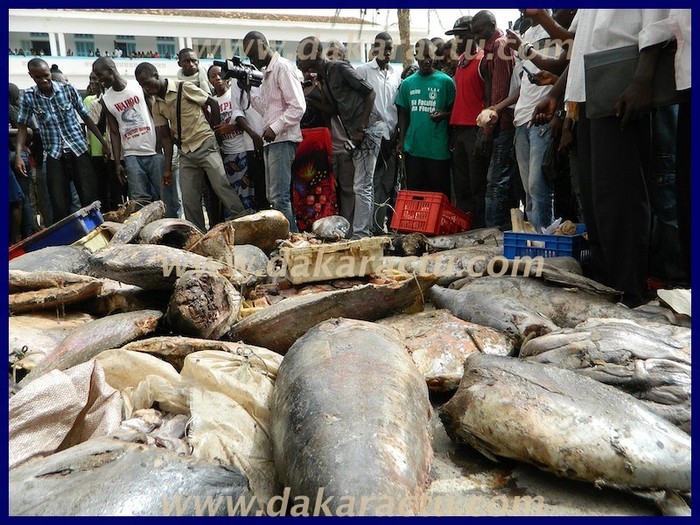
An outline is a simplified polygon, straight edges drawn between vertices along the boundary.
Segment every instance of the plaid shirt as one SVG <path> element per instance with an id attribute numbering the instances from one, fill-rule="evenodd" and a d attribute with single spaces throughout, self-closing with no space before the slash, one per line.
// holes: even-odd
<path id="1" fill-rule="evenodd" d="M 72 85 L 58 83 L 52 80 L 53 90 L 49 97 L 42 95 L 37 86 L 24 90 L 20 98 L 18 120 L 19 124 L 28 125 L 32 116 L 36 115 L 43 147 L 47 154 L 56 159 L 60 159 L 63 149 L 68 148 L 78 157 L 88 151 L 88 146 L 79 120 L 76 111 L 83 117 L 88 117 L 88 111 L 83 104 L 77 91 Z"/>

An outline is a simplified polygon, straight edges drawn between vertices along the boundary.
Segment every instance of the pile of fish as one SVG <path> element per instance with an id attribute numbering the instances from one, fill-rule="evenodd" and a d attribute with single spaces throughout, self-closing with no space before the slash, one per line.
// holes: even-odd
<path id="1" fill-rule="evenodd" d="M 126 208 L 110 216 L 111 242 L 94 253 L 79 247 L 53 247 L 26 254 L 10 261 L 10 455 L 10 515 L 310 515 L 319 512 L 332 515 L 422 515 L 432 481 L 434 407 L 451 439 L 496 461 L 517 460 L 558 476 L 631 491 L 662 491 L 681 501 L 690 497 L 690 317 L 658 303 L 631 310 L 618 303 L 620 293 L 584 277 L 576 259 L 552 258 L 538 268 L 502 259 L 503 233 L 493 228 L 445 236 L 391 235 L 378 242 L 385 255 L 372 261 L 371 270 L 293 285 L 284 255 L 294 248 L 320 252 L 329 247 L 353 259 L 369 256 L 345 238 L 349 224 L 339 216 L 314 222 L 313 233 L 291 234 L 283 214 L 270 210 L 220 224 L 205 233 L 183 219 L 165 219 L 162 201 L 135 210 Z"/>

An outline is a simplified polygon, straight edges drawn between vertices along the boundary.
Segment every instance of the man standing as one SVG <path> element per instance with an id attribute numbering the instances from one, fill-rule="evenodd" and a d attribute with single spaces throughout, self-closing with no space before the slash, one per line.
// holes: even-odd
<path id="1" fill-rule="evenodd" d="M 337 112 L 350 140 L 347 147 L 351 149 L 354 168 L 353 188 L 355 199 L 351 239 L 360 239 L 371 235 L 373 203 L 373 178 L 381 141 L 382 131 L 377 122 L 370 119 L 375 97 L 375 93 L 371 85 L 362 79 L 347 61 L 330 61 L 324 58 L 321 42 L 316 37 L 307 37 L 301 41 L 297 50 L 297 63 L 302 72 L 314 70 L 323 83 L 330 102 Z"/>
<path id="2" fill-rule="evenodd" d="M 77 113 L 91 132 L 97 136 L 102 144 L 104 157 L 108 160 L 111 152 L 110 147 L 89 115 L 76 90 L 73 86 L 52 81 L 49 66 L 43 59 L 33 58 L 28 63 L 28 71 L 37 86 L 25 90 L 21 95 L 18 118 L 17 151 L 24 151 L 27 134 L 27 125 L 32 115 L 36 115 L 43 146 L 47 156 L 47 173 L 49 193 L 53 208 L 54 220 L 59 221 L 70 214 L 71 197 L 70 182 L 74 182 L 82 206 L 86 206 L 98 199 L 97 180 L 88 153 L 88 146 L 76 114 Z M 17 155 L 15 159 L 15 170 L 26 177 L 26 168 L 21 156 Z"/>
<path id="3" fill-rule="evenodd" d="M 213 125 L 220 124 L 219 104 L 204 92 L 189 82 L 175 81 L 160 78 L 156 69 L 151 63 L 143 62 L 137 66 L 135 73 L 136 79 L 147 94 L 154 97 L 153 108 L 153 118 L 162 142 L 165 155 L 164 182 L 166 186 L 172 183 L 172 170 L 173 138 L 180 144 L 180 179 L 185 217 L 201 229 L 206 230 L 202 205 L 202 196 L 205 184 L 204 175 L 208 178 L 214 191 L 230 214 L 231 218 L 237 218 L 246 214 L 238 195 L 228 183 L 215 134 L 206 118 L 203 110 L 205 106 L 209 108 Z M 178 112 L 178 98 L 181 98 L 181 107 Z"/>
<path id="4" fill-rule="evenodd" d="M 179 68 L 177 75 L 178 80 L 191 82 L 208 94 L 212 94 L 211 86 L 208 80 L 206 69 L 200 63 L 193 49 L 189 48 L 182 48 L 177 55 Z"/>
<path id="5" fill-rule="evenodd" d="M 483 128 L 481 137 L 477 141 L 477 153 L 490 159 L 487 182 L 485 209 L 485 222 L 487 227 L 499 227 L 504 230 L 510 229 L 510 211 L 511 187 L 517 166 L 514 161 L 513 148 L 515 129 L 513 125 L 514 111 L 506 105 L 498 114 L 498 120 L 493 124 Z M 514 67 L 514 53 L 508 46 L 504 33 L 496 27 L 495 16 L 489 11 L 484 10 L 477 13 L 471 21 L 472 31 L 476 40 L 483 43 L 484 57 L 481 62 L 480 71 L 486 82 L 485 99 L 485 107 L 502 107 L 498 104 L 509 98 L 511 79 Z"/>
<path id="6" fill-rule="evenodd" d="M 405 153 L 407 183 L 409 190 L 440 192 L 449 198 L 451 194 L 450 169 L 451 155 L 449 149 L 448 124 L 455 95 L 455 83 L 449 76 L 434 68 L 436 45 L 428 39 L 420 39 L 415 46 L 419 71 L 404 80 L 398 92 L 396 103 L 399 109 L 399 149 Z"/>
<path id="7" fill-rule="evenodd" d="M 452 30 L 447 31 L 446 34 L 455 35 L 455 49 L 459 57 L 456 66 L 454 79 L 456 86 L 456 96 L 450 122 L 452 129 L 452 156 L 453 182 L 457 207 L 463 211 L 472 213 L 471 228 L 481 228 L 485 226 L 485 200 L 489 162 L 482 156 L 474 155 L 478 128 L 475 120 L 484 107 L 484 80 L 480 73 L 480 66 L 484 53 L 477 48 L 471 28 L 472 16 L 463 16 L 456 21 Z"/>
<path id="8" fill-rule="evenodd" d="M 155 125 L 151 116 L 143 90 L 136 82 L 128 81 L 120 75 L 112 59 L 103 56 L 93 63 L 93 72 L 106 90 L 102 98 L 102 103 L 107 112 L 107 120 L 115 154 L 115 167 L 119 178 L 123 180 L 125 172 L 128 183 L 129 197 L 141 206 L 161 198 L 166 206 L 166 217 L 176 218 L 179 207 L 176 197 L 177 193 L 175 184 L 163 186 L 164 156 L 157 149 Z M 124 166 L 119 162 L 123 152 Z"/>
<path id="9" fill-rule="evenodd" d="M 251 102 L 263 118 L 264 163 L 265 165 L 267 198 L 273 208 L 283 213 L 290 223 L 290 232 L 299 232 L 291 204 L 291 170 L 297 147 L 302 140 L 300 122 L 306 109 L 306 104 L 300 80 L 296 72 L 296 67 L 288 60 L 271 50 L 265 36 L 254 30 L 244 37 L 244 51 L 252 63 L 259 69 L 265 68 L 260 93 L 251 92 Z"/>
<path id="10" fill-rule="evenodd" d="M 374 105 L 369 119 L 377 121 L 377 127 L 382 133 L 382 140 L 374 174 L 374 202 L 375 206 L 373 214 L 372 228 L 373 234 L 383 234 L 387 209 L 386 205 L 390 203 L 396 175 L 395 149 L 398 137 L 397 129 L 398 123 L 398 113 L 395 103 L 397 93 L 401 82 L 400 71 L 390 64 L 393 48 L 393 41 L 389 33 L 383 32 L 376 35 L 372 53 L 376 56 L 372 61 L 359 66 L 356 70 L 359 76 L 373 87 L 375 94 Z"/>

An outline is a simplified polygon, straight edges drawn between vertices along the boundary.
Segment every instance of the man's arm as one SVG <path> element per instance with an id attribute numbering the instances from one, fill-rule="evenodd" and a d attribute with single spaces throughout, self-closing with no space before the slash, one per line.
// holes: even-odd
<path id="1" fill-rule="evenodd" d="M 111 150 L 110 146 L 101 133 L 97 126 L 88 115 L 80 115 L 87 128 L 100 140 L 103 150 L 103 157 L 108 163 L 111 155 Z"/>
<path id="2" fill-rule="evenodd" d="M 562 73 L 568 63 L 568 47 L 562 47 L 560 53 L 557 57 L 550 57 L 533 48 L 529 48 L 525 50 L 525 43 L 519 35 L 511 30 L 507 28 L 508 42 L 508 46 L 517 53 L 520 59 L 525 60 L 529 60 L 541 70 L 548 71 L 558 75 Z"/>
<path id="3" fill-rule="evenodd" d="M 24 176 L 27 176 L 26 170 L 24 162 L 20 153 L 22 152 L 25 146 L 27 133 L 27 125 L 19 123 L 17 129 L 17 134 L 15 150 L 17 153 L 14 160 L 14 167 L 16 172 Z"/>
<path id="4" fill-rule="evenodd" d="M 206 101 L 205 105 L 209 107 L 210 113 L 210 124 L 212 128 L 221 124 L 221 117 L 220 110 L 218 102 L 211 97 L 208 97 Z"/>
<path id="5" fill-rule="evenodd" d="M 172 169 L 173 145 L 171 131 L 169 125 L 162 125 L 157 127 L 157 131 L 163 148 L 164 158 L 163 183 L 165 186 L 169 186 L 172 181 Z"/>
<path id="6" fill-rule="evenodd" d="M 620 129 L 624 129 L 630 120 L 634 120 L 650 109 L 652 103 L 653 87 L 653 82 L 656 63 L 663 44 L 657 44 L 645 48 L 641 51 L 639 60 L 635 74 L 630 84 L 618 99 L 615 105 L 615 112 L 617 117 L 621 118 Z"/>
<path id="7" fill-rule="evenodd" d="M 374 105 L 374 102 L 376 95 L 374 91 L 369 91 L 364 99 L 364 105 L 363 110 L 359 118 L 359 128 L 351 139 L 359 145 L 364 140 L 365 130 L 368 124 L 369 116 Z"/>
<path id="8" fill-rule="evenodd" d="M 557 39 L 563 41 L 574 39 L 574 33 L 558 24 L 545 9 L 524 9 L 524 15 L 532 19 L 540 24 L 545 29 L 552 39 Z"/>
<path id="9" fill-rule="evenodd" d="M 121 142 L 121 138 L 118 127 L 118 123 L 113 115 L 104 107 L 104 103 L 100 101 L 103 106 L 103 111 L 106 116 L 110 139 L 113 149 L 113 155 L 115 166 L 115 170 L 119 181 L 122 185 L 126 185 L 127 181 L 123 165 L 121 163 L 122 149 Z"/>
<path id="10" fill-rule="evenodd" d="M 277 86 L 281 93 L 286 109 L 278 119 L 271 123 L 265 131 L 263 135 L 272 136 L 267 131 L 271 131 L 274 136 L 272 140 L 283 131 L 299 124 L 303 116 L 306 109 L 306 103 L 301 84 L 293 70 L 285 64 L 281 64 L 280 67 L 285 67 L 279 71 L 277 76 L 278 84 Z"/>
<path id="11" fill-rule="evenodd" d="M 399 153 L 402 153 L 404 148 L 404 142 L 406 131 L 410 123 L 410 112 L 405 108 L 401 106 L 398 106 L 399 128 L 399 135 L 397 148 Z"/>

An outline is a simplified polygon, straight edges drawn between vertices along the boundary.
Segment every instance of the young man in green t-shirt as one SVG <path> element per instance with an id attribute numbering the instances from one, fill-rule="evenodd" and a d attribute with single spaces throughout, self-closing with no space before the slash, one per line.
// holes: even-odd
<path id="1" fill-rule="evenodd" d="M 404 153 L 408 190 L 441 192 L 449 198 L 451 194 L 450 170 L 451 154 L 449 149 L 448 124 L 455 95 L 455 84 L 449 76 L 434 68 L 436 46 L 428 39 L 420 39 L 415 46 L 418 71 L 404 80 L 398 92 L 396 102 L 399 112 L 399 148 Z"/>

